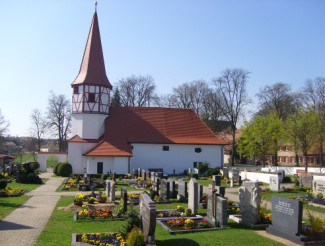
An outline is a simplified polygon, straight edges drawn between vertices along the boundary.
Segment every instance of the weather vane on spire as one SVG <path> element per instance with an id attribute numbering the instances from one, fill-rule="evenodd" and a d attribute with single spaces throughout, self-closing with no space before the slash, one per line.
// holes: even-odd
<path id="1" fill-rule="evenodd" d="M 97 12 L 97 3 L 98 5 L 97 1 L 94 2 L 95 6 L 95 12 Z"/>

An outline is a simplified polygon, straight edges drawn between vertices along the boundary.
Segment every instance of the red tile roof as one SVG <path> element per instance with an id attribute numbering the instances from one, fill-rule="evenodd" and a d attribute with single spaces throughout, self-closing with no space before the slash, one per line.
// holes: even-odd
<path id="1" fill-rule="evenodd" d="M 72 142 L 87 143 L 98 143 L 102 138 L 102 137 L 99 139 L 83 139 L 81 138 L 77 135 L 73 137 L 68 140 L 68 142 Z"/>
<path id="2" fill-rule="evenodd" d="M 84 52 L 82 61 L 79 73 L 72 85 L 78 85 L 82 84 L 87 85 L 91 85 L 104 86 L 112 89 L 112 86 L 109 81 L 107 77 L 105 68 L 102 48 L 98 23 L 97 13 L 95 11 L 92 21 L 88 37 L 86 46 Z"/>
<path id="3" fill-rule="evenodd" d="M 110 107 L 110 115 L 105 122 L 105 134 L 104 139 L 86 153 L 85 156 L 132 156 L 131 143 L 181 144 L 222 145 L 226 143 L 217 138 L 213 133 L 193 111 L 188 109 L 164 108 L 125 107 Z"/>

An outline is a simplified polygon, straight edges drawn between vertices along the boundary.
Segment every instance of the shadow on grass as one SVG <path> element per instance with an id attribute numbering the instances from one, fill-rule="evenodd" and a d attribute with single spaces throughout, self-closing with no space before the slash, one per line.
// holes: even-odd
<path id="1" fill-rule="evenodd" d="M 17 208 L 21 206 L 23 204 L 19 203 L 7 202 L 0 202 L 0 207 L 10 207 Z"/>
<path id="2" fill-rule="evenodd" d="M 179 239 L 174 239 L 160 240 L 156 240 L 156 245 L 159 246 L 198 246 L 200 245 L 196 242 L 192 240 L 183 238 L 177 238 Z"/>

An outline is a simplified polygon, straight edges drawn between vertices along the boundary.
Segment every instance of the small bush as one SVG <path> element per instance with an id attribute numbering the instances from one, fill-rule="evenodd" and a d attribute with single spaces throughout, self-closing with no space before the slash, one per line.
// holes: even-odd
<path id="1" fill-rule="evenodd" d="M 124 206 L 121 202 L 120 204 L 116 205 L 113 211 L 114 218 L 115 217 L 121 217 L 124 213 Z"/>
<path id="2" fill-rule="evenodd" d="M 102 174 L 101 176 L 101 180 L 105 180 L 103 181 L 107 180 L 108 176 L 108 174 Z"/>
<path id="3" fill-rule="evenodd" d="M 131 207 L 127 213 L 126 214 L 126 218 L 127 218 L 125 222 L 126 222 L 122 229 L 122 234 L 127 235 L 131 230 L 134 226 L 139 227 L 141 226 L 141 221 L 139 217 L 138 216 L 138 212 Z"/>
<path id="4" fill-rule="evenodd" d="M 200 163 L 198 167 L 199 171 L 200 174 L 203 175 L 206 173 L 209 168 L 209 163 L 207 162 L 203 163 Z"/>
<path id="5" fill-rule="evenodd" d="M 184 170 L 183 174 L 186 175 L 188 174 L 188 170 Z"/>
<path id="6" fill-rule="evenodd" d="M 72 168 L 71 164 L 67 163 L 63 163 L 59 165 L 57 172 L 59 176 L 68 177 L 72 174 Z"/>
<path id="7" fill-rule="evenodd" d="M 189 178 L 193 178 L 198 179 L 199 177 L 200 176 L 196 173 L 190 173 L 189 176 Z"/>
<path id="8" fill-rule="evenodd" d="M 219 175 L 220 174 L 220 170 L 218 169 L 209 169 L 207 172 L 207 176 Z"/>
<path id="9" fill-rule="evenodd" d="M 58 175 L 58 170 L 59 166 L 63 163 L 56 163 L 53 168 L 53 173 L 57 175 Z"/>
<path id="10" fill-rule="evenodd" d="M 140 246 L 144 245 L 144 236 L 140 228 L 136 227 L 134 227 L 128 235 L 127 237 L 126 244 L 129 246 Z"/>
<path id="11" fill-rule="evenodd" d="M 185 208 L 185 213 L 187 217 L 190 217 L 192 214 L 192 210 L 188 208 L 186 210 Z"/>
<path id="12" fill-rule="evenodd" d="M 36 171 L 40 166 L 38 162 L 30 162 L 29 164 L 30 168 L 34 171 Z"/>
<path id="13" fill-rule="evenodd" d="M 7 181 L 4 179 L 0 179 L 0 189 L 5 189 L 7 185 Z"/>
<path id="14" fill-rule="evenodd" d="M 153 199 L 154 199 L 156 195 L 158 195 L 157 191 L 154 190 L 150 190 L 150 198 Z"/>
<path id="15" fill-rule="evenodd" d="M 291 178 L 289 176 L 285 176 L 283 179 L 283 183 L 291 183 Z"/>
<path id="16" fill-rule="evenodd" d="M 16 182 L 20 183 L 35 184 L 42 184 L 42 180 L 41 179 L 37 174 L 33 173 L 28 173 L 30 174 L 21 174 Z"/>

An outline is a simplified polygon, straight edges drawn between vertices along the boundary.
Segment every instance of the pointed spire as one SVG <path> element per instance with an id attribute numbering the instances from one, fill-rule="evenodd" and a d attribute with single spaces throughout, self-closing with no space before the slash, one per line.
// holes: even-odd
<path id="1" fill-rule="evenodd" d="M 93 85 L 104 86 L 112 89 L 112 86 L 107 78 L 104 61 L 100 36 L 97 13 L 96 11 L 97 7 L 97 2 L 95 2 L 95 10 L 92 21 L 88 37 L 86 46 L 84 52 L 82 61 L 79 73 L 72 85 L 82 84 L 87 85 Z"/>

